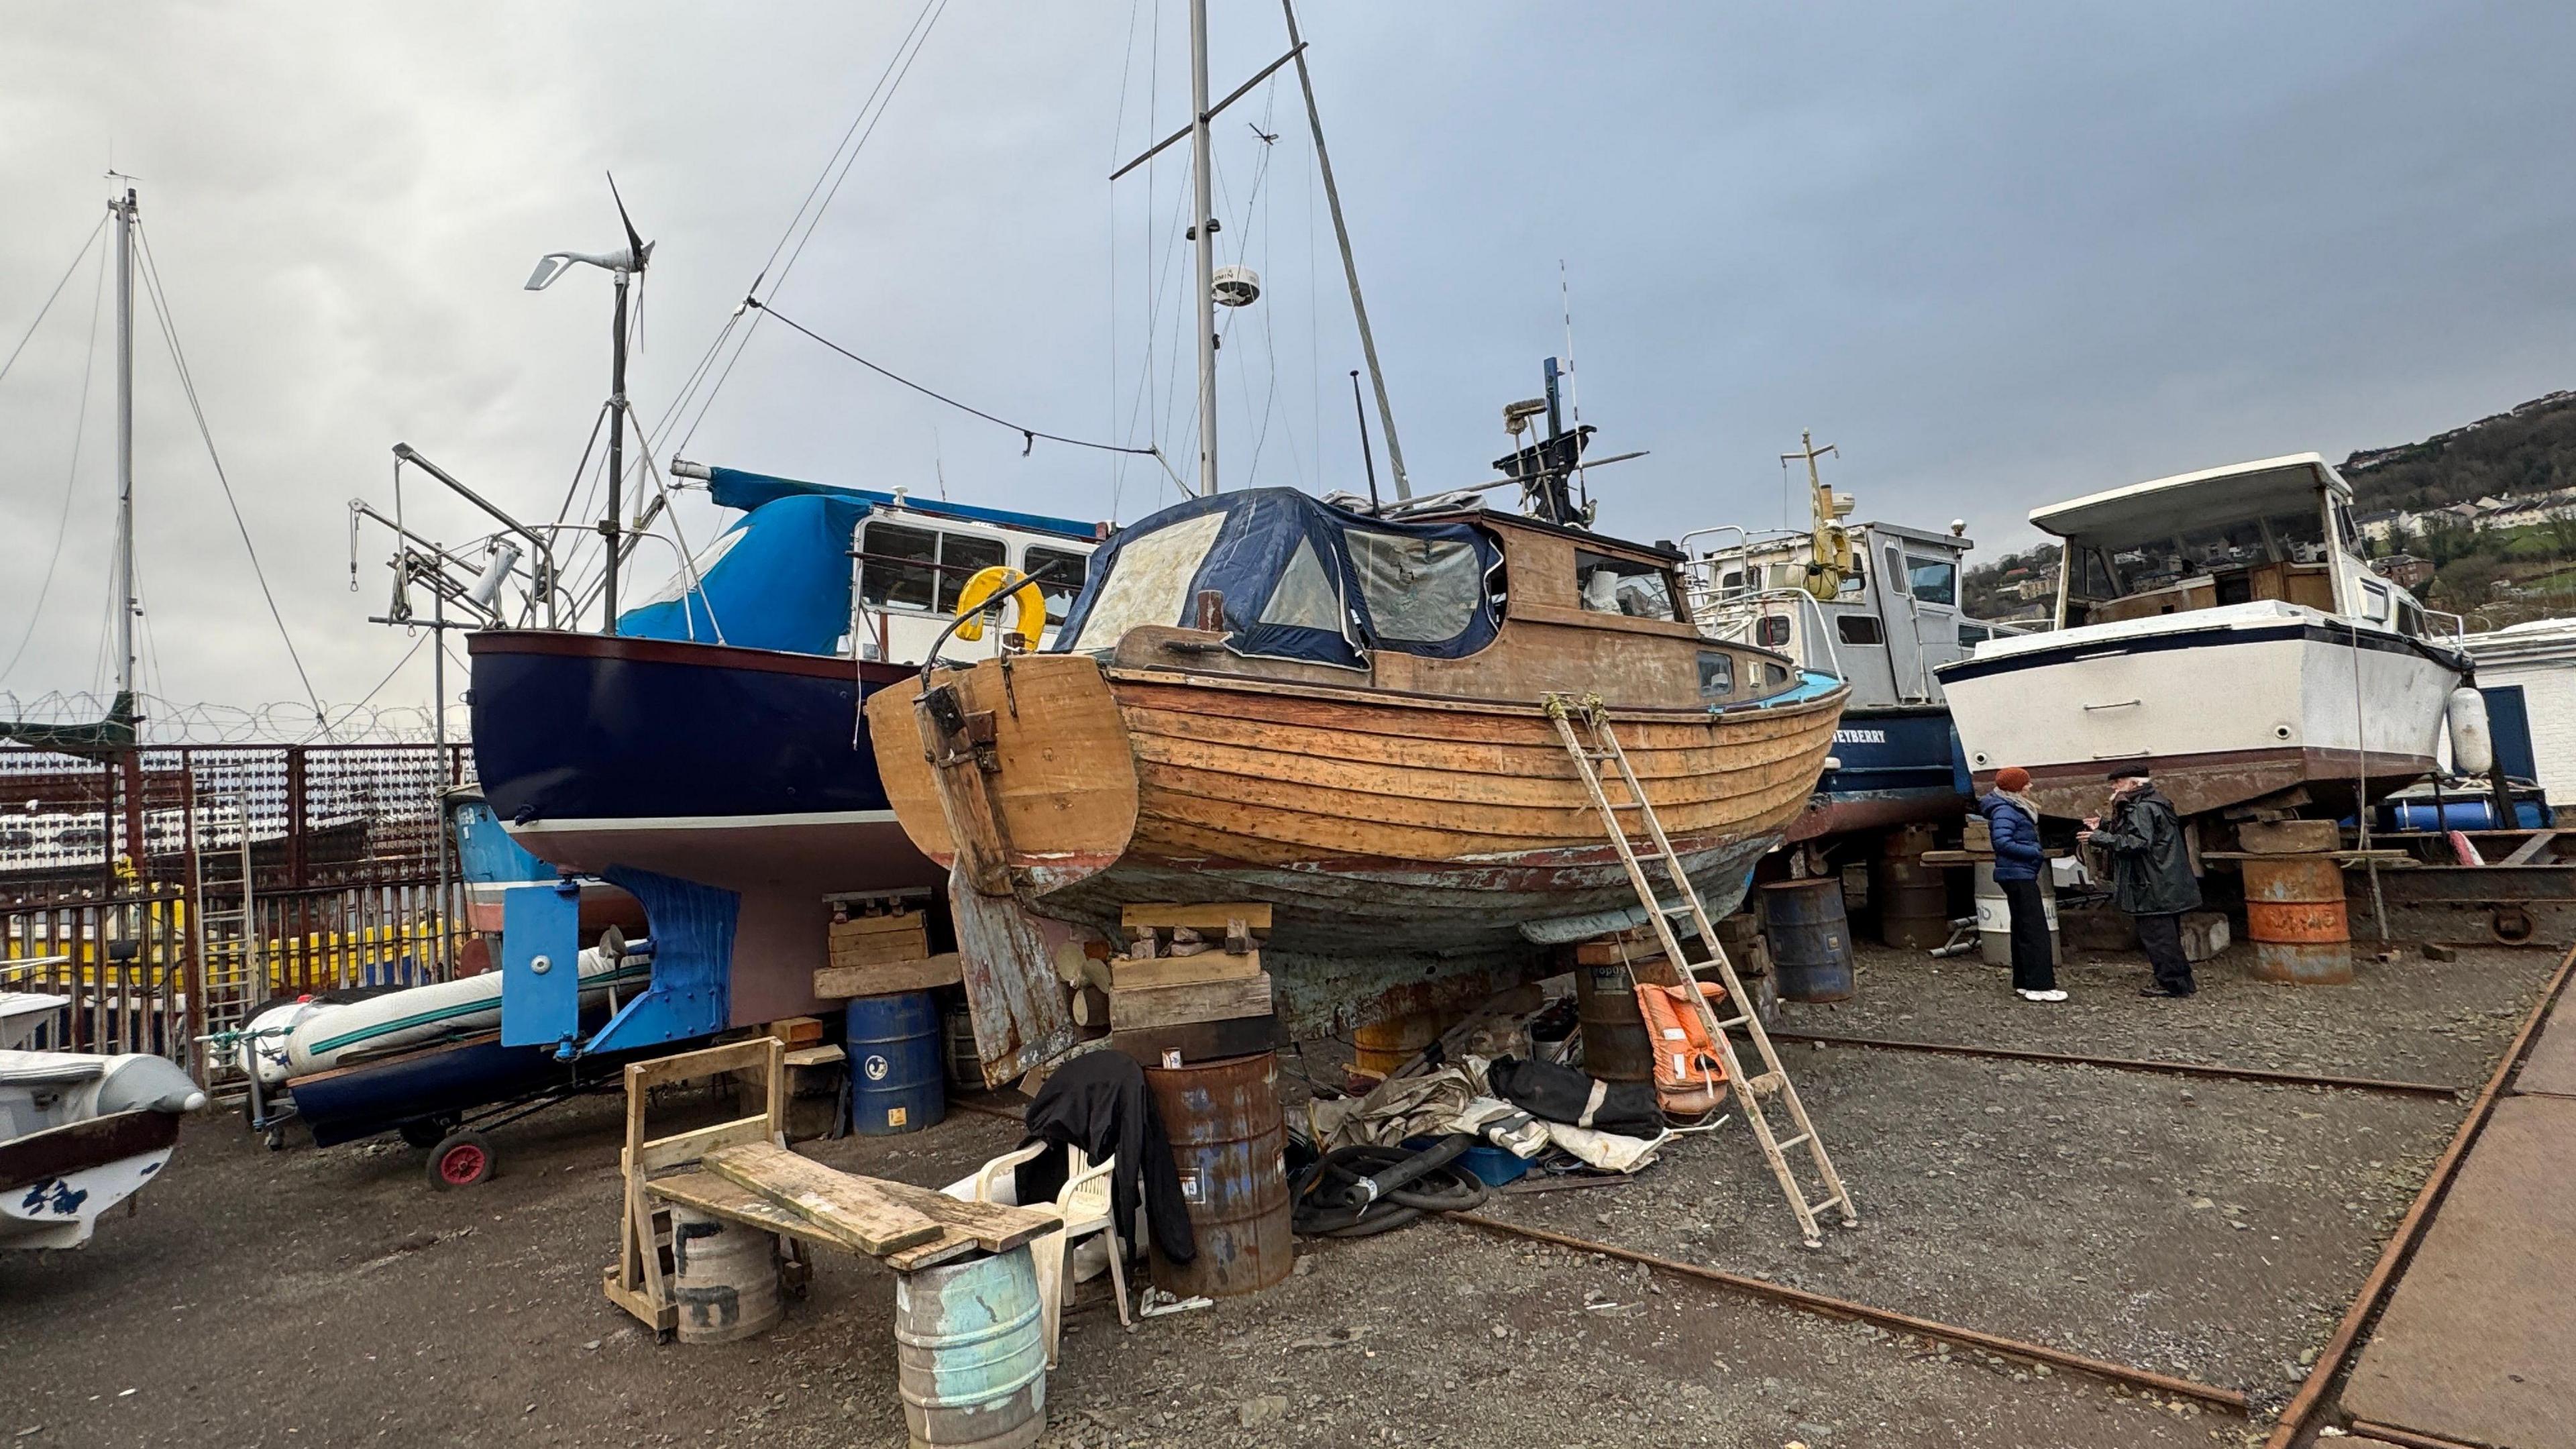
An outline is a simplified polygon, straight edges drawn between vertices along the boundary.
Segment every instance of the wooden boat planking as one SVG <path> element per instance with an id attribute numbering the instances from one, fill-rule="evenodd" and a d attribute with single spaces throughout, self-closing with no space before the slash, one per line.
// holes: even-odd
<path id="1" fill-rule="evenodd" d="M 997 764 L 980 782 L 1008 842 L 1000 860 L 1021 895 L 1047 914 L 1100 921 L 1131 900 L 1258 899 L 1281 906 L 1280 941 L 1289 948 L 1445 949 L 1515 941 L 1518 921 L 1616 909 L 1629 895 L 1624 874 L 1540 705 L 1412 695 L 1275 679 L 1101 667 L 1086 656 L 1040 656 L 940 673 L 969 714 L 992 711 Z M 1763 708 L 1616 710 L 1641 778 L 1696 882 L 1732 899 L 1747 867 L 1800 813 L 1829 749 L 1843 695 Z M 908 690 L 887 690 L 869 704 L 888 793 L 918 848 L 944 862 L 958 853 Z"/>

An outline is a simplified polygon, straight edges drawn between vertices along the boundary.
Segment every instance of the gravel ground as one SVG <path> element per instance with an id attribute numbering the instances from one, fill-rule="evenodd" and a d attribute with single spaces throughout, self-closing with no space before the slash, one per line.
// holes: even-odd
<path id="1" fill-rule="evenodd" d="M 892 1279 L 870 1263 L 823 1255 L 811 1294 L 762 1339 L 726 1346 L 655 1345 L 597 1291 L 614 1235 L 616 1104 L 602 1099 L 502 1131 L 502 1176 L 470 1193 L 429 1192 L 416 1153 L 396 1146 L 266 1154 L 227 1118 L 191 1123 L 168 1175 L 78 1254 L 0 1256 L 0 1444 L 18 1445 L 896 1445 L 904 1442 L 889 1349 Z M 1746 1136 L 1736 1127 L 1676 1145 L 1657 1168 L 1619 1187 L 1497 1198 L 1496 1215 L 2281 1398 L 2348 1299 L 2465 1103 L 1826 1047 L 1796 1047 L 1788 1059 L 1866 1215 L 1805 1252 Z M 1123 1333 L 1097 1293 L 1077 1308 L 1051 1388 L 1049 1445 L 1885 1445 L 2240 1445 L 2241 1421 L 1775 1307 L 1596 1256 L 1428 1222 L 1374 1239 L 1318 1243 L 1278 1290 Z M 2447 967 L 2370 967 L 2346 990 L 2256 988 L 2222 960 L 2192 1003 L 2143 1002 L 2121 990 L 2136 966 L 2072 967 L 2066 1007 L 2022 1006 L 1985 969 L 1872 954 L 1855 1004 L 1789 1010 L 1810 1028 L 2475 1082 L 2553 962 L 2536 953 L 2480 952 Z M 808 1144 L 827 1163 L 919 1182 L 945 1182 L 1014 1141 L 1013 1124 L 964 1111 L 913 1137 Z"/>

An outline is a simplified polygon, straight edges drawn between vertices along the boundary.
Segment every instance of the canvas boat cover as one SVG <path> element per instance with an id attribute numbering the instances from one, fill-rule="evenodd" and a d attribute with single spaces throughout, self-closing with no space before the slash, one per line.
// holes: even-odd
<path id="1" fill-rule="evenodd" d="M 898 502 L 893 493 L 813 483 L 718 467 L 709 470 L 710 497 L 718 506 L 744 513 L 655 595 L 619 616 L 617 632 L 626 637 L 721 642 L 732 646 L 831 656 L 850 627 L 852 615 L 850 549 L 856 525 L 873 509 Z M 1095 537 L 1094 525 L 1040 515 L 907 498 L 901 505 L 911 512 L 1087 541 Z"/>
<path id="2" fill-rule="evenodd" d="M 1130 628 L 1193 625 L 1200 592 L 1222 594 L 1225 647 L 1237 655 L 1361 667 L 1372 648 L 1450 659 L 1469 655 L 1492 643 L 1499 628 L 1502 554 L 1490 536 L 1464 523 L 1387 521 L 1337 508 L 1293 489 L 1270 487 L 1191 500 L 1149 516 L 1118 535 L 1094 555 L 1087 583 L 1052 646 L 1061 653 L 1113 650 Z"/>

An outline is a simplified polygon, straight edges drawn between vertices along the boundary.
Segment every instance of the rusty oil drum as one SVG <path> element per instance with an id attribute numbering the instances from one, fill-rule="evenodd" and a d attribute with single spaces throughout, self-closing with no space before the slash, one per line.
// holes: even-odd
<path id="1" fill-rule="evenodd" d="M 2259 979 L 2294 984 L 2346 984 L 2353 980 L 2345 890 L 2340 865 L 2332 855 L 2253 855 L 2241 861 L 2247 907 L 2247 935 L 2254 944 L 2253 974 Z"/>
<path id="2" fill-rule="evenodd" d="M 1392 1074 L 1437 1039 L 1459 1019 L 1459 1013 L 1423 1009 L 1357 1028 L 1353 1035 L 1355 1068 L 1382 1077 Z"/>
<path id="3" fill-rule="evenodd" d="M 1780 998 L 1787 1001 L 1821 1003 L 1849 1000 L 1855 992 L 1854 954 L 1838 875 L 1767 883 L 1759 887 L 1766 934 L 1771 947 Z"/>
<path id="4" fill-rule="evenodd" d="M 1891 831 L 1882 838 L 1880 852 L 1873 858 L 1870 894 L 1882 943 L 1895 949 L 1920 950 L 1940 946 L 1949 939 L 1949 885 L 1943 869 L 1923 864 L 1921 856 L 1935 847 L 1934 831 L 1929 824 L 1910 824 Z"/>
<path id="5" fill-rule="evenodd" d="M 1174 1158 L 1195 1239 L 1196 1257 L 1187 1265 L 1169 1263 L 1157 1247 L 1151 1258 L 1155 1285 L 1178 1296 L 1236 1297 L 1269 1288 L 1289 1275 L 1295 1265 L 1290 1201 L 1284 1161 L 1285 1137 L 1274 1052 L 1144 1071 Z"/>
<path id="6" fill-rule="evenodd" d="M 1673 984 L 1679 979 L 1660 952 L 1650 950 L 1633 963 L 1576 966 L 1577 1002 L 1585 1071 L 1600 1080 L 1614 1082 L 1641 1082 L 1651 1080 L 1655 1049 L 1634 995 L 1633 982 Z"/>

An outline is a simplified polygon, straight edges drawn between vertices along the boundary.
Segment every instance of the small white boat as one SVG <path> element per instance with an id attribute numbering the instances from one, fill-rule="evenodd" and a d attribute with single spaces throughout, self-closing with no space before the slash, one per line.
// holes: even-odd
<path id="1" fill-rule="evenodd" d="M 76 1248 L 89 1240 L 99 1217 L 137 1192 L 167 1164 L 175 1145 L 179 1116 L 204 1106 L 205 1095 L 179 1066 L 159 1056 L 0 1051 L 0 1249 Z"/>
<path id="2" fill-rule="evenodd" d="M 2135 765 L 2187 816 L 2254 801 L 2309 805 L 2337 815 L 2434 771 L 2452 695 L 2470 671 L 2454 617 L 2432 613 L 2360 559 L 2347 482 L 2319 455 L 2308 452 L 2159 479 L 2034 510 L 2029 521 L 2064 541 L 2056 632 L 1988 639 L 1968 659 L 1936 668 L 1979 788 L 2005 765 L 2029 770 L 2034 799 L 2047 814 L 2077 818 L 2102 808 L 2110 771 Z"/>

